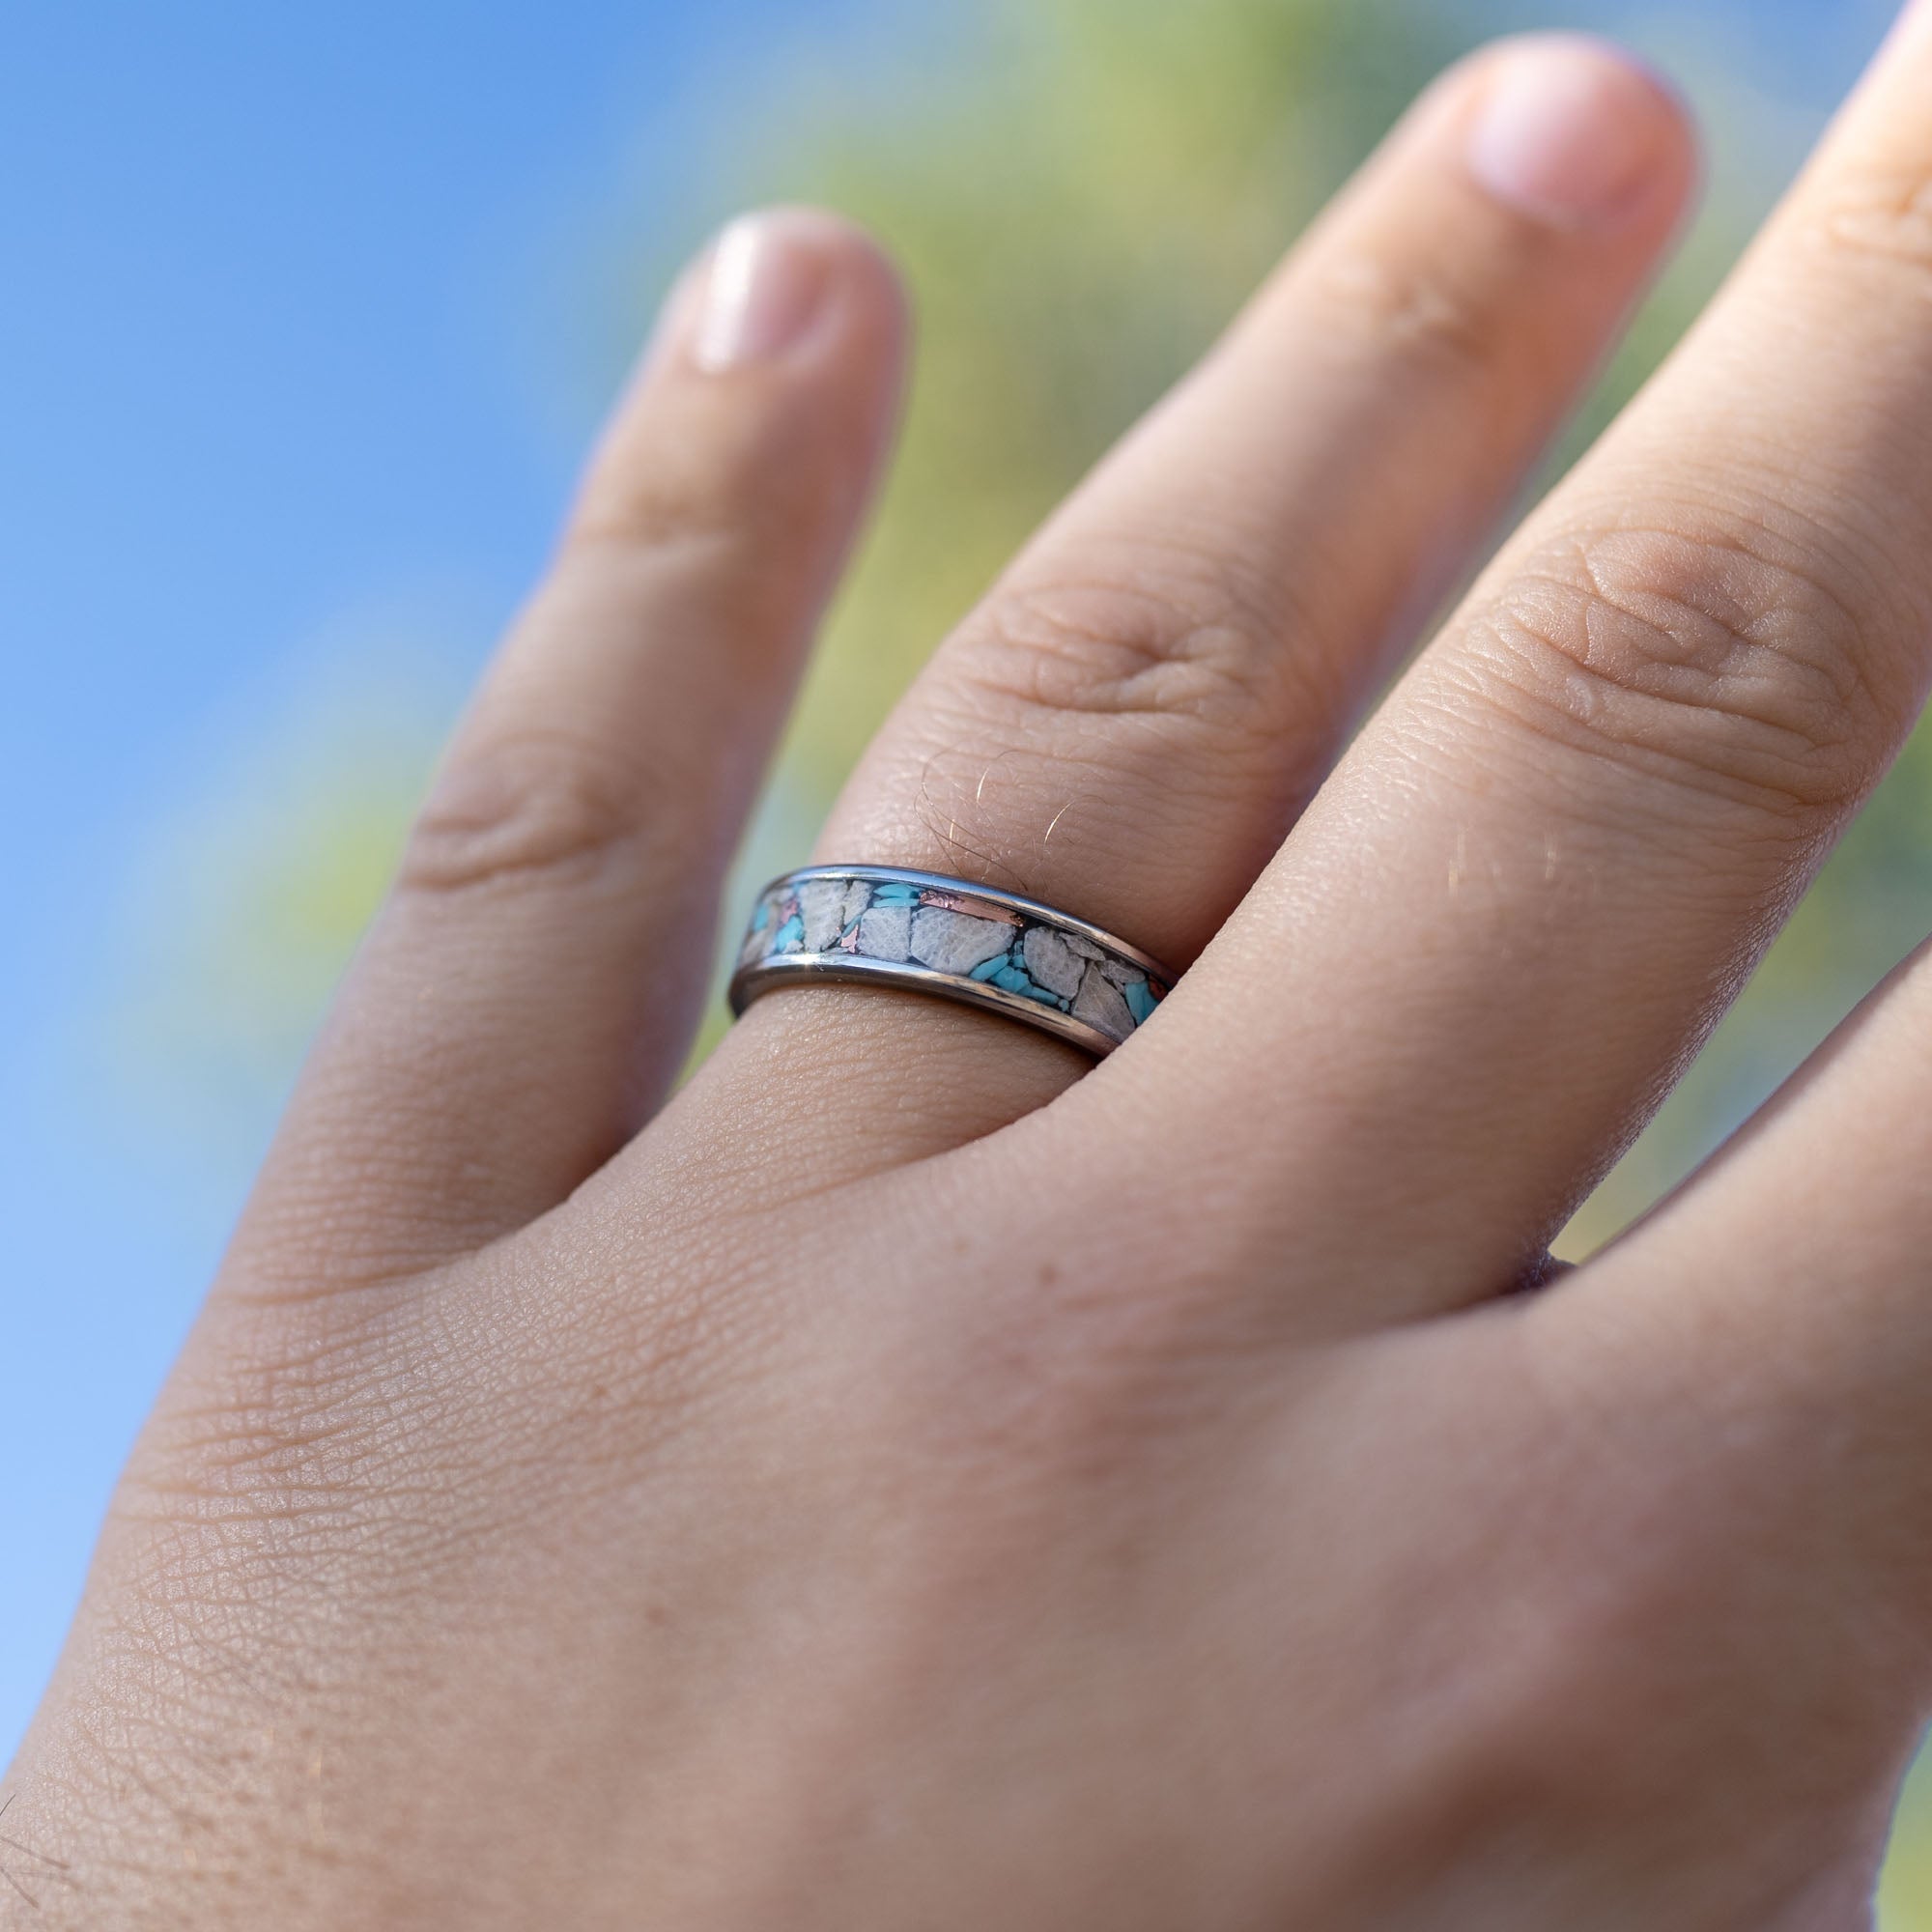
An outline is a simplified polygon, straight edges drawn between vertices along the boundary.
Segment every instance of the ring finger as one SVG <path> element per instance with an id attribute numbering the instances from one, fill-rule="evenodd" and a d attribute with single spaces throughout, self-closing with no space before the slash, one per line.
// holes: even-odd
<path id="1" fill-rule="evenodd" d="M 1692 167 L 1681 116 L 1649 76 L 1594 42 L 1538 36 L 1480 55 L 1440 81 L 1191 377 L 1112 454 L 938 654 L 861 764 L 820 843 L 824 856 L 964 875 L 1059 904 L 1183 968 L 1241 897 L 1321 779 L 1365 700 L 1462 570 L 1591 373 L 1679 216 Z M 1078 1054 L 1042 1035 L 929 1002 L 822 987 L 761 1003 L 708 1075 L 764 1088 L 768 1052 L 803 1028 L 832 1028 L 809 1057 L 855 1072 L 895 1065 L 915 1046 L 944 1109 L 883 1108 L 810 1153 L 816 1179 L 840 1160 L 864 1168 L 956 1145 L 1041 1103 L 1081 1069 Z"/>

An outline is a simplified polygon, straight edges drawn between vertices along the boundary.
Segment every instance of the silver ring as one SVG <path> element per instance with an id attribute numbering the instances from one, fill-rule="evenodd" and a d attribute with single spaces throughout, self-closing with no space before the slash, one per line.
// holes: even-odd
<path id="1" fill-rule="evenodd" d="M 1145 953 L 1102 929 L 1040 902 L 971 881 L 910 869 L 860 865 L 825 865 L 791 871 L 771 882 L 757 899 L 727 992 L 735 1015 L 768 991 L 831 980 L 917 990 L 976 1006 L 1046 1031 L 1100 1058 L 1110 1053 L 1151 1015 L 1178 977 Z"/>

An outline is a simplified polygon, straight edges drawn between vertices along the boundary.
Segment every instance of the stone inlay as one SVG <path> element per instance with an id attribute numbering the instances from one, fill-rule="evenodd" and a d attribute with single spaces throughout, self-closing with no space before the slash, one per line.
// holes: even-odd
<path id="1" fill-rule="evenodd" d="M 841 955 L 916 966 L 1000 989 L 1068 1014 L 1120 1044 L 1150 1017 L 1170 988 L 1164 980 L 1080 931 L 957 885 L 936 885 L 855 872 L 782 877 L 760 895 L 736 963 L 741 970 L 781 958 L 838 960 Z"/>

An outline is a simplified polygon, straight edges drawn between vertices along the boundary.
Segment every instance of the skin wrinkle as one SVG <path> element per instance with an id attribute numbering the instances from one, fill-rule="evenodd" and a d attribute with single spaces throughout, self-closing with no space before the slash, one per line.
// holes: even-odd
<path id="1" fill-rule="evenodd" d="M 1893 510 L 1870 486 L 1871 452 L 1862 436 L 1857 464 L 1825 450 L 1739 449 L 1734 439 L 1729 461 L 1717 470 L 1690 466 L 1698 493 L 1662 492 L 1642 505 L 1616 504 L 1594 490 L 1582 492 L 1548 539 L 1553 551 L 1568 543 L 1582 556 L 1610 538 L 1651 539 L 1663 547 L 1682 545 L 1735 554 L 1746 573 L 1794 581 L 1867 649 L 1919 620 L 1925 600 L 1912 595 L 1899 564 L 1911 542 L 1902 524 L 1887 536 Z M 1895 460 L 1916 469 L 1918 450 L 1900 438 Z M 1902 650 L 1893 674 L 1919 670 Z M 1815 487 L 1821 475 L 1833 483 L 1829 493 Z M 1841 462 L 1842 479 L 1829 466 Z"/>
<path id="2" fill-rule="evenodd" d="M 1842 269 L 1848 259 L 1851 265 L 1901 266 L 1917 279 L 1920 297 L 1932 297 L 1932 161 L 1858 173 L 1837 182 L 1833 192 L 1805 210 L 1804 231 L 1812 234 Z"/>
<path id="3" fill-rule="evenodd" d="M 346 1584 L 366 1574 L 380 1543 L 391 1551 L 381 1567 L 411 1596 L 432 1589 L 438 1574 L 468 1569 L 480 1532 L 499 1536 L 519 1520 L 541 1520 L 540 1495 L 554 1492 L 560 1464 L 528 1432 L 551 1429 L 527 1392 L 515 1404 L 492 1402 L 500 1439 L 488 1473 L 471 1471 L 465 1490 L 494 1498 L 487 1510 L 466 1509 L 467 1525 L 428 1531 L 455 1499 L 447 1477 L 421 1454 L 461 1411 L 394 1398 L 372 1403 L 367 1379 L 321 1405 L 304 1402 L 288 1422 L 257 1415 L 235 1419 L 229 1431 L 242 1454 L 205 1439 L 194 1453 L 194 1480 L 161 1495 L 137 1475 L 138 1492 L 158 1508 L 157 1520 L 183 1524 L 162 1573 L 177 1579 L 161 1596 L 181 1596 L 196 1573 L 244 1585 L 267 1565 L 296 1554 L 312 1579 L 337 1574 Z M 568 1463 L 569 1485 L 581 1496 L 599 1460 L 583 1454 L 583 1407 L 575 1378 L 558 1385 L 579 1435 Z M 648 1369 L 640 1358 L 638 1374 L 654 1391 L 652 1408 L 665 1412 L 671 1338 L 660 1325 Z M 626 1430 L 624 1453 L 610 1460 L 635 1483 L 639 1466 L 637 1430 Z M 245 1586 L 236 1604 L 245 1611 L 252 1598 Z"/>
<path id="4" fill-rule="evenodd" d="M 647 559 L 652 571 L 683 564 L 709 565 L 707 574 L 753 594 L 778 595 L 760 571 L 743 569 L 746 561 L 771 562 L 767 545 L 800 556 L 822 549 L 848 526 L 869 482 L 871 450 L 851 447 L 849 437 L 802 434 L 798 424 L 727 405 L 695 412 L 682 437 L 668 437 L 649 464 L 599 461 L 560 544 L 563 559 Z M 795 448 L 810 450 L 815 490 L 804 493 L 790 487 L 784 472 Z M 845 426 L 818 415 L 810 427 L 841 431 Z M 668 466 L 682 448 L 692 457 L 680 471 Z"/>
<path id="5" fill-rule="evenodd" d="M 1065 579 L 1004 591 L 974 625 L 974 651 L 961 671 L 982 690 L 1044 710 L 1186 717 L 1223 729 L 1250 719 L 1278 681 L 1278 628 L 1253 628 L 1236 603 L 1221 602 L 1221 616 L 1168 584 L 1123 584 Z"/>
<path id="6" fill-rule="evenodd" d="M 1287 709 L 1310 720 L 1340 719 L 1364 675 L 1357 654 L 1337 646 L 1356 622 L 1349 612 L 1318 610 L 1307 573 L 1282 554 L 1276 533 L 1258 524 L 1250 528 L 1240 509 L 1221 510 L 1211 529 L 1193 530 L 1183 514 L 1163 529 L 1079 536 L 1080 572 L 1064 559 L 1015 572 L 969 625 L 969 639 L 987 631 L 995 664 L 1013 658 L 1033 671 L 1028 677 L 990 676 L 969 651 L 963 668 L 978 685 L 1032 702 L 1102 711 L 1131 709 L 1143 684 L 1152 685 L 1151 711 L 1201 712 L 1233 737 L 1245 727 L 1265 738 L 1264 720 Z M 1214 675 L 1200 695 L 1170 672 L 1177 666 L 1201 667 Z M 1420 574 L 1440 574 L 1441 544 L 1420 544 Z M 1044 668 L 1065 667 L 1047 696 Z M 1271 559 L 1265 572 L 1242 560 L 1250 554 Z M 1083 603 L 1098 608 L 1098 619 L 1079 614 Z"/>
<path id="7" fill-rule="evenodd" d="M 1824 685 L 1821 716 L 1864 709 L 1863 724 L 1885 713 L 1862 668 L 1866 652 L 1859 606 L 1840 593 L 1816 558 L 1822 542 L 1808 560 L 1800 546 L 1786 546 L 1783 557 L 1767 555 L 1766 532 L 1749 522 L 1713 524 L 1709 517 L 1685 528 L 1622 526 L 1614 535 L 1577 539 L 1571 560 L 1577 574 L 1608 611 L 1653 599 L 1667 610 L 1682 610 L 1691 621 L 1681 636 L 1656 624 L 1648 635 L 1683 646 L 1681 661 L 1664 649 L 1656 659 L 1660 668 L 1676 661 L 1706 674 L 1714 688 L 1736 676 L 1738 665 L 1768 661 L 1796 678 L 1810 677 Z M 1833 734 L 1820 731 L 1819 741 L 1832 745 Z"/>
<path id="8" fill-rule="evenodd" d="M 1397 354 L 1395 382 L 1401 382 L 1404 361 L 1446 366 L 1453 379 L 1472 378 L 1489 384 L 1502 376 L 1502 350 L 1492 292 L 1469 292 L 1441 264 L 1423 273 L 1370 250 L 1357 250 L 1328 255 L 1303 285 L 1314 331 L 1334 345 L 1356 352 L 1363 363 L 1379 368 L 1392 350 Z"/>
<path id="9" fill-rule="evenodd" d="M 582 1469 L 584 1390 L 596 1390 L 592 1406 L 616 1428 L 634 1479 L 646 1458 L 654 1462 L 729 1388 L 763 1384 L 766 1366 L 786 1340 L 747 1290 L 757 1278 L 757 1263 L 769 1250 L 769 1234 L 754 1223 L 719 1245 L 701 1278 L 675 1248 L 663 1256 L 655 1272 L 642 1280 L 618 1233 L 582 1258 L 543 1257 L 544 1277 L 562 1292 L 533 1296 L 528 1284 L 529 1264 L 509 1252 L 497 1257 L 490 1291 L 479 1302 L 474 1286 L 438 1311 L 467 1359 L 475 1357 L 478 1325 L 500 1346 L 520 1342 L 516 1372 L 505 1387 L 492 1390 L 489 1409 L 528 1435 L 516 1463 L 536 1475 L 561 1467 Z M 575 1456 L 559 1465 L 550 1432 L 560 1427 L 576 1445 Z M 603 1285 L 602 1294 L 586 1294 L 585 1280 Z"/>
<path id="10" fill-rule="evenodd" d="M 696 631 L 693 618 L 703 619 L 701 647 L 745 681 L 733 695 L 739 703 L 756 696 L 775 700 L 762 676 L 776 638 L 796 650 L 803 631 L 791 590 L 803 580 L 822 595 L 829 591 L 838 555 L 824 559 L 825 581 L 810 577 L 815 554 L 777 535 L 741 530 L 733 544 L 701 543 L 667 536 L 668 553 L 637 541 L 570 532 L 559 550 L 551 582 L 530 600 L 515 630 L 610 625 L 638 604 L 655 607 L 657 623 L 671 632 Z M 836 542 L 837 528 L 818 533 L 817 550 Z M 727 758 L 744 755 L 737 745 L 720 745 L 720 755 Z"/>
<path id="11" fill-rule="evenodd" d="M 1643 761 L 1652 777 L 1660 766 L 1674 767 L 1689 786 L 1755 810 L 1790 815 L 1800 825 L 1835 818 L 1866 793 L 1877 776 L 1870 725 L 1839 719 L 1847 709 L 1874 713 L 1878 700 L 1853 668 L 1860 703 L 1806 701 L 1793 677 L 1829 676 L 1822 665 L 1794 667 L 1785 647 L 1755 635 L 1756 624 L 1721 608 L 1730 598 L 1695 581 L 1695 568 L 1606 566 L 1600 548 L 1584 547 L 1572 573 L 1533 568 L 1514 579 L 1504 596 L 1478 612 L 1465 653 L 1475 684 L 1532 731 L 1562 720 L 1566 743 Z M 1855 631 L 1837 631 L 1819 658 L 1856 660 Z M 1650 580 L 1663 586 L 1655 597 L 1675 619 L 1645 611 Z"/>
<path id="12" fill-rule="evenodd" d="M 1709 691 L 1774 686 L 1776 675 L 1823 686 L 1821 701 L 1792 708 L 1829 718 L 1871 706 L 1872 692 L 1859 672 L 1858 625 L 1852 610 L 1827 587 L 1821 576 L 1773 567 L 1735 532 L 1704 533 L 1686 541 L 1653 533 L 1648 539 L 1660 554 L 1678 554 L 1678 568 L 1660 570 L 1654 591 L 1645 553 L 1626 556 L 1627 543 L 1601 541 L 1579 549 L 1577 565 L 1596 598 L 1590 642 L 1598 644 L 1607 617 L 1651 604 L 1681 616 L 1681 631 L 1662 619 L 1647 626 L 1646 639 L 1687 644 L 1681 657 L 1660 652 L 1654 668 L 1662 674 L 1681 668 L 1703 678 Z M 1725 706 L 1730 715 L 1800 734 L 1765 711 L 1738 703 Z M 1807 654 L 1795 647 L 1815 628 L 1822 634 L 1824 645 Z M 1815 738 L 1828 748 L 1836 747 L 1841 734 L 1821 730 Z M 1817 611 L 1828 620 L 1816 627 L 1805 620 Z M 1680 561 L 1685 552 L 1696 560 L 1689 570 Z M 1727 557 L 1737 558 L 1739 570 L 1726 568 Z"/>
<path id="13" fill-rule="evenodd" d="M 397 881 L 404 891 L 453 894 L 481 887 L 513 886 L 526 873 L 576 883 L 575 874 L 603 875 L 614 891 L 643 871 L 672 834 L 666 825 L 670 814 L 650 802 L 669 799 L 678 787 L 670 773 L 648 773 L 582 735 L 555 729 L 499 735 L 487 745 L 471 745 L 463 762 L 434 788 L 407 843 Z"/>
<path id="14" fill-rule="evenodd" d="M 26 1860 L 37 1883 L 49 1883 L 71 1887 L 78 1883 L 68 1862 L 37 1849 L 5 1833 L 0 1831 L 0 1875 L 18 1896 L 37 1912 L 42 1910 L 39 1899 L 14 1871 L 5 1854 L 11 1853 Z M 17 1793 L 0 1803 L 0 1822 L 4 1820 Z"/>
<path id="15" fill-rule="evenodd" d="M 736 503 L 698 504 L 696 492 L 676 511 L 643 520 L 612 515 L 588 499 L 565 531 L 557 548 L 559 578 L 539 594 L 561 600 L 590 573 L 603 580 L 629 571 L 654 578 L 687 576 L 699 583 L 721 573 L 743 579 L 748 593 L 757 586 L 744 567 L 749 560 L 747 538 Z M 704 494 L 716 497 L 715 487 Z"/>

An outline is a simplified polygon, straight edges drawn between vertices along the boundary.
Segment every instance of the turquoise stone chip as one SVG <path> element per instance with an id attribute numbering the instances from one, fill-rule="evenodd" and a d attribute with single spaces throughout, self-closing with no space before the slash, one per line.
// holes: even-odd
<path id="1" fill-rule="evenodd" d="M 781 952 L 802 948 L 804 937 L 804 923 L 801 916 L 795 913 L 776 933 L 772 941 L 772 951 Z"/>
<path id="2" fill-rule="evenodd" d="M 1145 1022 L 1153 1010 L 1157 1003 L 1145 979 L 1130 981 L 1122 990 L 1125 1001 L 1137 1025 Z"/>
<path id="3" fill-rule="evenodd" d="M 877 887 L 872 895 L 872 903 L 879 905 L 900 905 L 917 903 L 921 890 L 913 885 L 901 882 L 890 882 Z"/>
<path id="4" fill-rule="evenodd" d="M 969 978 L 980 981 L 993 980 L 1001 974 L 1009 969 L 1010 964 L 1010 954 L 1001 952 L 971 969 Z"/>
<path id="5" fill-rule="evenodd" d="M 992 982 L 1003 989 L 1031 999 L 1044 1005 L 1059 1007 L 1059 996 L 1034 982 L 1024 972 L 1009 965 L 992 976 Z"/>

